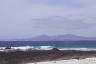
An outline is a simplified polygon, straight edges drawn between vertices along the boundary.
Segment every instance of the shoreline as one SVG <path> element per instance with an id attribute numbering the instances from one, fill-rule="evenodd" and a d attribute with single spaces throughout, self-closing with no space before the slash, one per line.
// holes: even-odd
<path id="1" fill-rule="evenodd" d="M 65 60 L 73 60 L 74 59 L 79 60 L 83 60 L 83 59 L 96 57 L 96 51 L 81 51 L 77 50 L 79 51 L 75 50 L 59 50 L 56 48 L 51 49 L 53 50 L 31 50 L 23 51 L 17 50 L 16 52 L 16 50 L 12 52 L 0 52 L 0 64 L 20 64 L 24 63 L 22 64 L 30 63 L 39 62 L 43 62 L 47 61 L 48 62 L 53 61 L 57 61 L 60 60 L 58 61 Z"/>

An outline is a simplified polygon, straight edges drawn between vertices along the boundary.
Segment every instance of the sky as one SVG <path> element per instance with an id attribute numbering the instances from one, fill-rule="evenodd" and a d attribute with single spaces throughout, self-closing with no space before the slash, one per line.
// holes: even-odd
<path id="1" fill-rule="evenodd" d="M 0 0 L 0 39 L 6 39 L 23 38 L 27 38 L 36 36 L 45 34 L 48 35 L 56 35 L 71 34 L 83 36 L 92 37 L 96 37 L 96 0 Z"/>

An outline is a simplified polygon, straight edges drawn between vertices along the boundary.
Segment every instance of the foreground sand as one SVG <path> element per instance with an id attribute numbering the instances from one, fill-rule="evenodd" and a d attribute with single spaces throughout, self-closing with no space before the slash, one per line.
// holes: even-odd
<path id="1" fill-rule="evenodd" d="M 93 58 L 88 58 L 79 60 L 73 59 L 68 60 L 64 60 L 52 61 L 41 62 L 35 63 L 26 63 L 29 64 L 96 64 L 96 58 L 95 57 Z"/>

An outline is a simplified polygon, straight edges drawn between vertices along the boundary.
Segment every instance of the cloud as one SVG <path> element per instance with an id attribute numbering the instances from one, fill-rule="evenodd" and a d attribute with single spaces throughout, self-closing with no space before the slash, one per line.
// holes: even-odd
<path id="1" fill-rule="evenodd" d="M 72 19 L 58 16 L 56 16 L 54 17 L 45 18 L 39 19 L 33 19 L 35 25 L 39 27 L 38 28 L 41 26 L 42 27 L 48 27 L 47 30 L 49 27 L 52 28 L 50 27 L 55 28 L 57 29 L 58 28 L 65 28 L 70 30 L 70 29 L 74 30 L 72 29 L 78 29 L 90 27 L 88 26 L 90 25 L 84 22 L 83 23 L 83 19 Z"/>
<path id="2" fill-rule="evenodd" d="M 0 34 L 1 38 L 0 36 L 1 39 L 6 38 L 13 38 L 22 37 L 26 36 L 24 37 L 28 36 L 28 34 L 32 33 L 30 32 L 26 32 L 30 30 L 28 21 L 32 18 L 30 18 L 31 16 L 32 15 L 28 15 L 27 9 L 27 5 L 28 5 L 25 0 L 0 0 Z"/>
<path id="3" fill-rule="evenodd" d="M 82 33 L 83 35 L 85 34 L 84 31 L 89 31 L 91 32 L 87 34 L 90 34 L 92 32 L 94 35 L 95 30 L 91 28 L 96 27 L 96 18 L 95 20 L 96 15 L 96 7 L 95 0 L 63 0 L 0 0 L 0 33 L 1 39 L 6 38 L 19 38 L 35 36 L 44 33 L 53 35 L 54 34 L 73 33 L 75 34 Z M 32 20 L 35 19 L 37 20 Z M 57 16 L 59 17 L 56 17 Z"/>
<path id="4" fill-rule="evenodd" d="M 94 25 L 89 23 L 84 22 L 84 19 L 72 19 L 64 17 L 57 16 L 53 17 L 55 16 L 52 17 L 44 18 L 40 19 L 42 18 L 38 19 L 33 19 L 32 22 L 34 24 L 34 28 L 37 29 L 34 31 L 38 31 L 40 33 L 46 33 L 50 35 L 56 35 L 58 31 L 60 33 L 58 34 L 69 33 L 74 34 L 75 31 L 75 33 L 79 31 L 78 30 L 84 29 L 82 30 L 87 29 L 91 27 L 96 25 Z M 49 34 L 49 32 L 50 32 L 50 33 Z"/>
<path id="5" fill-rule="evenodd" d="M 75 8 L 80 7 L 81 7 L 83 6 L 74 2 L 72 1 L 74 0 L 29 0 L 29 2 L 37 4 L 41 4 L 50 5 L 64 5 L 62 6 L 67 5 L 69 7 L 77 7 Z"/>

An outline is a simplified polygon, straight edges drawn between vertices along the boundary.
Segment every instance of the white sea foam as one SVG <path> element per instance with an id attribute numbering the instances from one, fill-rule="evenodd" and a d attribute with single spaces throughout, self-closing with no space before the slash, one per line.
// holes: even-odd
<path id="1" fill-rule="evenodd" d="M 40 49 L 43 50 L 50 50 L 55 47 L 53 46 L 40 46 Z"/>
<path id="2" fill-rule="evenodd" d="M 38 50 L 50 50 L 55 47 L 51 46 L 19 46 L 17 47 L 11 47 L 11 49 L 6 49 L 6 47 L 0 47 L 0 51 L 13 50 L 19 50 L 17 49 L 24 51 L 29 50 L 27 49 Z"/>
<path id="3" fill-rule="evenodd" d="M 86 51 L 96 51 L 96 48 L 58 48 L 61 50 L 75 50 Z"/>
<path id="4" fill-rule="evenodd" d="M 22 46 L 20 47 L 12 47 L 10 48 L 17 50 L 15 49 L 26 50 L 30 49 L 35 50 L 49 50 L 53 48 L 53 46 Z"/>
<path id="5" fill-rule="evenodd" d="M 11 50 L 19 50 L 17 49 L 24 51 L 29 50 L 27 49 L 38 50 L 52 50 L 50 49 L 54 48 L 54 46 L 21 46 L 17 47 L 11 47 L 10 51 Z M 96 48 L 57 48 L 60 50 L 74 50 L 87 51 L 96 51 Z M 6 47 L 0 47 L 0 51 L 5 51 L 6 49 Z M 7 50 L 8 50 L 8 49 L 7 48 Z"/>

